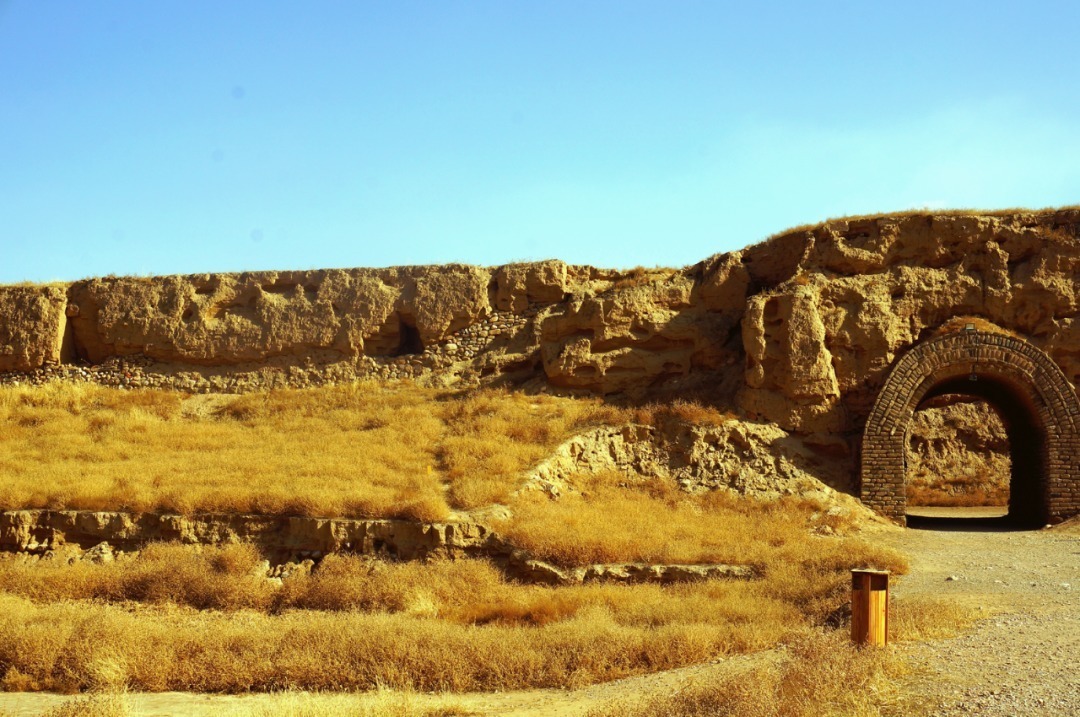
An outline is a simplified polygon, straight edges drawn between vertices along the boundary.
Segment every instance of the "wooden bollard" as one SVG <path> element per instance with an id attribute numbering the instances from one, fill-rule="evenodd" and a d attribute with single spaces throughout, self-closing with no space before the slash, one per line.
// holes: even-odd
<path id="1" fill-rule="evenodd" d="M 852 570 L 852 597 L 851 640 L 858 645 L 886 646 L 888 637 L 889 572 L 876 570 Z"/>

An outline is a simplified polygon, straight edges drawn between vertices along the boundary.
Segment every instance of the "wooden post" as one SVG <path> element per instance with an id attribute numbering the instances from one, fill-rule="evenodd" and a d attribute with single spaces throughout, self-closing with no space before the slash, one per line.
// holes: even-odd
<path id="1" fill-rule="evenodd" d="M 886 646 L 888 638 L 888 610 L 889 572 L 876 570 L 852 570 L 852 597 L 851 640 L 858 645 Z"/>

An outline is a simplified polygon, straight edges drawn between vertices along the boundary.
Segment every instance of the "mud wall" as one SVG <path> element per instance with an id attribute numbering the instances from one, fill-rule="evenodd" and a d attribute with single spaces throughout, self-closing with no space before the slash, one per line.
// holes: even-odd
<path id="1" fill-rule="evenodd" d="M 483 319 L 494 310 L 522 311 L 532 304 L 562 300 L 570 278 L 579 273 L 559 261 L 487 269 L 456 265 L 429 267 L 194 275 L 151 278 L 102 278 L 49 287 L 0 287 L 0 370 L 30 371 L 50 363 L 79 360 L 97 364 L 111 357 L 143 355 L 157 361 L 211 366 L 229 365 L 291 355 L 325 359 L 413 353 Z M 67 317 L 72 325 L 67 352 L 62 350 Z"/>
<path id="2" fill-rule="evenodd" d="M 801 435 L 857 437 L 890 367 L 913 346 L 962 316 L 1015 335 L 1048 353 L 1074 388 L 1080 380 L 1080 209 L 1037 212 L 910 214 L 837 220 L 784 233 L 744 250 L 715 256 L 680 271 L 608 271 L 554 261 L 489 268 L 449 266 L 94 279 L 65 286 L 0 288 L 0 371 L 30 371 L 65 361 L 103 362 L 116 357 L 143 357 L 152 362 L 217 372 L 277 361 L 317 366 L 345 362 L 375 376 L 467 375 L 480 379 L 513 373 L 520 380 L 538 379 L 556 387 L 632 397 L 681 396 L 719 403 L 747 418 L 771 423 Z"/>

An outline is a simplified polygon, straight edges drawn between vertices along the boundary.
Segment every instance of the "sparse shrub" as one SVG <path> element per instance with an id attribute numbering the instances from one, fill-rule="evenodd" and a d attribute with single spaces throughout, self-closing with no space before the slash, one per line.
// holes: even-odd
<path id="1" fill-rule="evenodd" d="M 0 561 L 0 584 L 5 592 L 25 596 L 39 602 L 76 599 L 143 602 L 155 604 L 176 604 L 209 609 L 269 609 L 275 593 L 263 575 L 257 574 L 262 558 L 253 546 L 245 544 L 200 547 L 175 544 L 151 544 L 142 550 L 137 559 L 126 559 L 103 565 L 81 561 L 70 563 L 61 560 L 30 563 L 10 559 Z"/>
<path id="2" fill-rule="evenodd" d="M 674 269 L 657 267 L 650 269 L 642 266 L 638 266 L 621 273 L 615 280 L 612 287 L 617 290 L 631 288 L 644 285 L 670 277 L 675 271 Z"/>
<path id="3" fill-rule="evenodd" d="M 668 403 L 655 403 L 633 409 L 630 412 L 633 422 L 653 426 L 662 426 L 665 422 L 674 421 L 707 426 L 719 426 L 737 419 L 734 413 L 729 410 L 722 411 L 714 407 L 704 405 L 700 403 L 683 399 L 676 399 Z"/>
<path id="4" fill-rule="evenodd" d="M 966 330 L 968 325 L 972 325 L 975 330 L 1001 334 L 1015 338 L 1024 339 L 1014 331 L 1002 327 L 982 317 L 969 315 L 964 315 L 951 318 L 945 322 L 934 332 L 936 336 L 958 333 Z"/>
<path id="5" fill-rule="evenodd" d="M 719 654 L 765 647 L 786 634 L 789 628 L 764 622 L 757 628 L 732 622 L 677 622 L 663 626 L 621 625 L 604 606 L 584 609 L 571 618 L 538 627 L 487 625 L 460 625 L 442 620 L 398 614 L 332 613 L 295 610 L 275 617 L 251 612 L 228 613 L 77 603 L 35 605 L 23 599 L 0 595 L 0 663 L 18 670 L 44 689 L 70 691 L 94 687 L 102 660 L 111 661 L 111 680 L 137 690 L 238 691 L 288 689 L 339 690 L 388 686 L 397 689 L 460 691 L 575 686 L 701 661 Z"/>

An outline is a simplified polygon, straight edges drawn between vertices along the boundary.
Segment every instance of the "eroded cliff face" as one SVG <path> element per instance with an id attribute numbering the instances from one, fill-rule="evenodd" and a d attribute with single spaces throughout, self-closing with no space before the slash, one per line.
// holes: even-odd
<path id="1" fill-rule="evenodd" d="M 381 356 L 415 352 L 483 319 L 495 306 L 522 307 L 532 301 L 561 300 L 567 280 L 567 265 L 552 261 L 545 264 L 503 267 L 495 271 L 468 266 L 406 267 L 377 270 L 338 270 L 295 272 L 271 272 L 134 279 L 97 279 L 72 285 L 69 298 L 77 314 L 73 320 L 80 355 L 93 364 L 113 356 L 142 354 L 159 361 L 214 365 L 235 364 L 288 355 L 330 359 L 362 355 Z"/>
<path id="2" fill-rule="evenodd" d="M 511 375 L 521 381 L 536 379 L 555 387 L 643 398 L 658 394 L 705 397 L 742 415 L 803 435 L 857 435 L 891 365 L 899 354 L 957 316 L 978 317 L 1044 348 L 1075 386 L 1080 380 L 1080 294 L 1080 209 L 990 214 L 914 214 L 839 220 L 791 231 L 744 250 L 715 256 L 682 271 L 606 271 L 554 261 L 489 268 L 449 266 L 96 279 L 59 287 L 0 288 L 0 371 L 27 371 L 64 361 L 100 362 L 129 355 L 194 372 L 227 371 L 273 361 L 306 365 L 349 364 L 357 375 L 481 380 Z"/>
<path id="3" fill-rule="evenodd" d="M 1019 335 L 1047 352 L 1075 385 L 1080 377 L 1077 276 L 1080 259 L 1077 210 L 1052 213 L 993 216 L 913 216 L 830 223 L 792 235 L 801 238 L 801 258 L 791 277 L 753 297 L 744 324 L 748 383 L 740 396 L 740 407 L 792 431 L 852 431 L 862 423 L 896 355 L 956 316 L 978 317 Z M 795 389 L 790 376 L 802 376 Z M 798 336 L 794 350 L 791 333 Z"/>
<path id="4" fill-rule="evenodd" d="M 1018 334 L 1048 352 L 1075 386 L 1080 380 L 1080 325 L 1077 320 L 1080 265 L 1080 211 L 991 215 L 911 215 L 835 221 L 785 234 L 740 252 L 715 257 L 663 281 L 567 303 L 553 310 L 543 325 L 544 369 L 553 383 L 602 391 L 632 390 L 698 371 L 729 372 L 736 361 L 741 374 L 735 403 L 742 414 L 802 433 L 856 433 L 860 428 L 897 354 L 956 317 L 973 316 Z"/>
<path id="5" fill-rule="evenodd" d="M 15 286 L 11 287 L 0 287 L 0 371 L 31 370 L 61 359 L 66 326 L 66 289 L 62 287 Z"/>
<path id="6" fill-rule="evenodd" d="M 487 269 L 460 265 L 366 269 L 194 275 L 150 278 L 102 278 L 49 287 L 0 287 L 0 371 L 29 371 L 62 363 L 100 363 L 114 357 L 138 356 L 166 364 L 223 367 L 261 362 L 280 357 L 325 363 L 364 357 L 415 355 L 466 328 L 477 326 L 497 313 L 520 314 L 563 299 L 572 283 L 587 285 L 595 271 L 552 261 Z"/>

